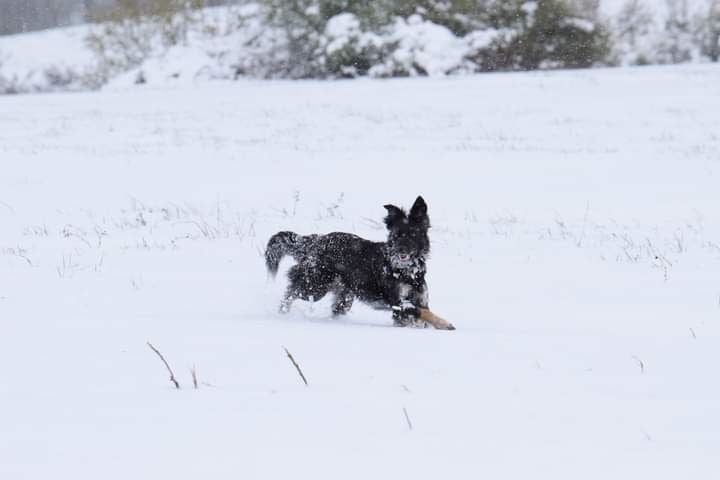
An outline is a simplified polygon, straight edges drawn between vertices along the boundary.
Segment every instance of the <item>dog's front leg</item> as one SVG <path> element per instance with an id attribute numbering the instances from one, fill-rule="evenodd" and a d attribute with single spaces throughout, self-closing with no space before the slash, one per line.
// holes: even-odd
<path id="1" fill-rule="evenodd" d="M 429 299 L 427 284 L 423 281 L 420 285 L 415 288 L 408 284 L 402 283 L 398 285 L 397 292 L 396 305 L 392 306 L 394 325 L 404 327 L 414 325 L 419 321 L 433 326 L 434 328 L 444 330 L 456 330 L 452 324 L 431 312 L 428 305 Z"/>
<path id="2" fill-rule="evenodd" d="M 426 308 L 406 307 L 398 306 L 393 308 L 393 318 L 395 326 L 407 327 L 415 324 L 419 320 L 433 326 L 435 329 L 446 330 L 455 330 L 455 327 L 451 323 L 435 314 L 430 310 Z"/>
<path id="3" fill-rule="evenodd" d="M 398 327 L 405 327 L 413 325 L 415 321 L 418 317 L 418 311 L 416 308 L 399 305 L 392 307 L 392 316 L 394 325 Z"/>
<path id="4" fill-rule="evenodd" d="M 419 309 L 419 318 L 424 321 L 430 324 L 437 329 L 446 330 L 455 330 L 455 327 L 451 323 L 444 319 L 438 316 L 428 309 L 424 308 Z"/>
<path id="5" fill-rule="evenodd" d="M 419 308 L 417 308 L 417 318 L 433 326 L 434 328 L 444 330 L 455 330 L 455 327 L 449 322 L 433 313 L 429 308 L 429 297 L 427 284 L 425 282 L 417 291 L 414 299 Z"/>
<path id="6" fill-rule="evenodd" d="M 400 283 L 396 285 L 395 297 L 392 306 L 394 325 L 404 327 L 416 325 L 418 323 L 419 313 L 418 307 L 423 307 L 422 299 L 427 295 L 418 295 L 418 291 L 410 283 Z"/>

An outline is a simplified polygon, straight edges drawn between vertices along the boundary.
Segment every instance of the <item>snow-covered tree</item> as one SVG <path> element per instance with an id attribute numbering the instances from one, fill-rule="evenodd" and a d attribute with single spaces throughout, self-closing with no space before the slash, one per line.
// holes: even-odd
<path id="1" fill-rule="evenodd" d="M 530 70 L 540 68 L 582 68 L 606 61 L 609 50 L 609 36 L 606 28 L 597 16 L 597 3 L 594 9 L 582 11 L 581 6 L 588 7 L 588 2 L 577 3 L 564 0 L 495 0 L 489 4 L 485 17 L 486 24 L 491 30 L 492 36 L 484 36 L 487 40 L 486 45 L 480 44 L 473 56 L 473 60 L 480 66 L 481 70 Z"/>
<path id="2" fill-rule="evenodd" d="M 720 61 L 720 0 L 707 0 L 705 8 L 697 13 L 696 18 L 696 22 L 697 40 L 700 46 L 702 55 L 714 62 Z"/>
<path id="3" fill-rule="evenodd" d="M 656 56 L 655 49 L 655 40 L 657 36 L 657 27 L 653 13 L 644 0 L 627 0 L 612 21 L 612 31 L 615 59 L 618 64 L 625 65 L 646 65 L 654 62 Z"/>
<path id="4" fill-rule="evenodd" d="M 668 14 L 660 37 L 657 43 L 657 53 L 656 62 L 671 64 L 686 62 L 694 59 L 699 56 L 699 50 L 693 30 L 693 24 L 689 7 L 688 0 L 666 0 Z"/>

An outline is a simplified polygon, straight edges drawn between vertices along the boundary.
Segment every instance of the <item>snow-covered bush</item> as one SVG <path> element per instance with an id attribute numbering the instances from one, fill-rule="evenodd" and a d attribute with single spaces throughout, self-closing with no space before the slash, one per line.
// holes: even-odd
<path id="1" fill-rule="evenodd" d="M 273 52 L 274 37 L 280 35 L 276 30 L 268 28 L 257 4 L 250 3 L 234 7 L 205 10 L 201 12 L 193 12 L 195 16 L 188 25 L 184 41 L 173 44 L 156 39 L 143 54 L 144 58 L 129 68 L 125 68 L 110 78 L 107 85 L 113 88 L 123 88 L 138 84 L 155 84 L 184 83 L 206 80 L 233 80 L 241 76 L 264 77 L 273 77 L 272 66 L 282 62 L 280 50 Z"/>
<path id="2" fill-rule="evenodd" d="M 91 89 L 98 86 L 97 81 L 92 72 L 82 72 L 67 66 L 51 66 L 43 69 L 40 76 L 45 80 L 40 82 L 36 87 L 37 91 L 78 91 Z"/>
<path id="3" fill-rule="evenodd" d="M 2 51 L 0 51 L 0 95 L 20 93 L 19 90 L 18 80 L 15 76 L 11 76 L 6 73 L 3 68 L 3 64 L 5 63 L 5 59 L 4 55 Z"/>
<path id="4" fill-rule="evenodd" d="M 391 16 L 403 18 L 408 18 L 414 15 L 419 15 L 427 21 L 444 27 L 457 36 L 462 37 L 476 30 L 485 28 L 487 26 L 484 22 L 484 14 L 495 0 L 391 0 L 392 7 Z"/>
<path id="5" fill-rule="evenodd" d="M 369 2 L 353 0 L 262 0 L 261 14 L 267 30 L 253 42 L 253 53 L 261 55 L 255 63 L 261 66 L 260 75 L 267 77 L 308 78 L 344 77 L 364 74 L 380 54 L 377 50 L 378 46 L 366 36 L 380 22 L 378 6 L 380 2 Z"/>
<path id="6" fill-rule="evenodd" d="M 585 3 L 562 0 L 496 0 L 489 3 L 484 15 L 487 28 L 471 33 L 469 38 L 472 49 L 470 57 L 482 71 L 507 70 L 530 70 L 542 68 L 584 68 L 607 62 L 610 49 L 610 41 L 607 29 L 592 9 L 582 11 L 580 7 Z"/>
<path id="7" fill-rule="evenodd" d="M 62 91 L 74 91 L 91 89 L 94 85 L 92 77 L 71 67 L 56 65 L 29 71 L 22 74 L 6 72 L 3 66 L 5 59 L 0 51 L 0 95 Z"/>
<path id="8" fill-rule="evenodd" d="M 320 78 L 354 76 L 367 74 L 377 76 L 432 75 L 474 71 L 585 67 L 605 61 L 608 51 L 608 36 L 605 28 L 597 18 L 583 12 L 569 0 L 424 0 L 420 1 L 392 0 L 369 2 L 350 0 L 267 0 L 263 3 L 267 17 L 267 24 L 281 34 L 267 60 L 275 65 L 266 69 L 276 76 L 295 78 Z"/>
<path id="9" fill-rule="evenodd" d="M 156 0 L 152 2 L 144 2 L 137 0 L 121 0 L 113 8 L 98 9 L 91 14 L 91 18 L 96 22 L 86 40 L 89 47 L 98 58 L 98 76 L 107 79 L 138 66 L 145 60 L 158 52 L 187 41 L 189 31 L 198 22 L 202 15 L 201 7 L 205 4 L 202 0 Z"/>
<path id="10" fill-rule="evenodd" d="M 319 57 L 319 63 L 318 67 L 322 69 L 326 75 L 334 77 L 353 77 L 365 75 L 387 55 L 387 44 L 382 37 L 362 30 L 360 19 L 352 13 L 341 13 L 331 17 L 328 21 L 318 46 L 321 50 Z"/>
<path id="11" fill-rule="evenodd" d="M 459 71 L 466 63 L 465 56 L 467 49 L 465 42 L 446 28 L 428 21 L 416 14 L 406 18 L 396 17 L 392 23 L 371 28 L 371 23 L 362 21 L 357 15 L 350 13 L 340 13 L 328 19 L 322 31 L 310 35 L 304 50 L 301 44 L 284 37 L 286 43 L 280 47 L 287 54 L 279 57 L 283 60 L 274 69 L 278 76 L 288 76 L 298 78 L 344 78 L 361 76 L 388 77 L 426 75 L 442 75 Z M 300 49 L 304 62 L 287 61 L 286 59 L 298 60 L 299 56 Z M 466 71 L 473 70 L 467 66 Z"/>
<path id="12" fill-rule="evenodd" d="M 383 59 L 369 70 L 370 75 L 378 77 L 428 75 L 433 76 L 462 72 L 470 72 L 475 69 L 471 62 L 466 59 L 468 45 L 463 38 L 456 36 L 446 27 L 424 19 L 417 13 L 405 19 L 397 18 L 394 24 L 387 28 L 381 38 L 385 46 L 386 53 Z"/>

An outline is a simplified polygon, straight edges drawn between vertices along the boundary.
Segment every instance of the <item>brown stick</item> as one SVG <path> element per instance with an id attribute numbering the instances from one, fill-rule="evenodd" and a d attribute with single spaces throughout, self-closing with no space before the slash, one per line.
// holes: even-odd
<path id="1" fill-rule="evenodd" d="M 308 382 L 301 369 L 297 362 L 296 362 L 294 358 L 287 348 L 283 347 L 288 357 L 296 369 L 300 376 L 306 386 L 308 386 Z"/>
<path id="2" fill-rule="evenodd" d="M 170 381 L 174 384 L 175 388 L 179 390 L 181 388 L 179 383 L 176 379 L 172 370 L 168 363 L 158 349 L 156 349 L 149 341 L 147 344 L 158 356 L 162 361 L 170 374 Z"/>
<path id="3" fill-rule="evenodd" d="M 420 319 L 432 325 L 434 328 L 444 330 L 455 330 L 455 327 L 450 323 L 444 319 L 436 315 L 428 309 L 419 308 L 420 314 Z"/>

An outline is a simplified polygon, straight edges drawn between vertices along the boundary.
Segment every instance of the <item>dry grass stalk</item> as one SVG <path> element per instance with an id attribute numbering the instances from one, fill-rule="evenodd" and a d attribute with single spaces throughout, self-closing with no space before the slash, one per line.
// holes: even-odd
<path id="1" fill-rule="evenodd" d="M 308 382 L 301 368 L 287 348 L 283 347 L 288 357 L 296 369 L 301 378 L 306 386 L 309 386 Z"/>
<path id="2" fill-rule="evenodd" d="M 194 365 L 191 369 L 191 373 L 193 384 L 194 389 L 197 390 L 199 387 L 197 372 L 196 368 Z"/>
<path id="3" fill-rule="evenodd" d="M 175 388 L 179 390 L 181 388 L 179 383 L 176 379 L 172 370 L 168 363 L 164 357 L 157 348 L 156 348 L 149 342 L 147 344 L 151 350 L 153 350 L 162 361 L 170 374 L 170 381 L 174 384 Z"/>
<path id="4" fill-rule="evenodd" d="M 409 416 L 407 409 L 404 406 L 403 409 L 404 414 L 409 430 L 412 431 L 413 429 L 413 425 Z"/>

